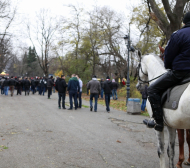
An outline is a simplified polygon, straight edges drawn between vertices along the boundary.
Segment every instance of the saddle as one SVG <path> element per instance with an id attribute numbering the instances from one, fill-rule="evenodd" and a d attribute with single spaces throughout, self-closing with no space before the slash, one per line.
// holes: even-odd
<path id="1" fill-rule="evenodd" d="M 165 108 L 175 110 L 178 108 L 179 101 L 181 97 L 181 96 L 190 83 L 190 76 L 188 76 L 185 78 L 179 83 L 175 86 L 172 87 L 168 89 L 162 94 L 161 103 L 162 107 Z"/>

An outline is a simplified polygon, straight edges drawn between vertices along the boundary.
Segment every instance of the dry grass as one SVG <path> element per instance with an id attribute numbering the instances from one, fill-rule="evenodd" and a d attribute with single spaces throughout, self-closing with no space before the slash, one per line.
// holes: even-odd
<path id="1" fill-rule="evenodd" d="M 126 101 L 122 100 L 110 100 L 110 107 L 111 107 L 117 110 L 124 111 L 126 112 L 127 108 L 126 105 Z M 105 106 L 105 100 L 103 99 L 98 99 L 98 104 L 100 104 L 104 106 Z M 87 101 L 89 101 L 89 96 L 83 96 L 81 97 Z"/>

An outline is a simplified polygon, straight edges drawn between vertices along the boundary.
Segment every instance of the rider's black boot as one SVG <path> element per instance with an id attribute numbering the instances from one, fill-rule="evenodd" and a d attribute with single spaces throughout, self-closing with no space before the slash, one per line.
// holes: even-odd
<path id="1" fill-rule="evenodd" d="M 149 120 L 147 119 L 143 120 L 143 122 L 146 126 L 147 125 L 148 128 L 153 128 L 158 131 L 162 132 L 164 127 L 163 122 L 163 110 L 161 106 L 161 99 L 159 95 L 155 94 L 154 94 L 150 97 L 148 97 L 149 101 L 150 102 L 153 114 L 153 118 L 155 119 L 149 119 Z"/>

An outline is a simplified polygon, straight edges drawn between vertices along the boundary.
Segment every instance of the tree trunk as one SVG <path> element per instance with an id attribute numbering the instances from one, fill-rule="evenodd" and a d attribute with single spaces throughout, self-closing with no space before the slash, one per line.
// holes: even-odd
<path id="1" fill-rule="evenodd" d="M 151 17 L 158 25 L 163 32 L 166 37 L 167 41 L 169 40 L 172 33 L 177 30 L 181 28 L 181 24 L 182 20 L 184 7 L 185 5 L 189 0 L 176 0 L 176 3 L 173 9 L 171 7 L 168 0 L 162 0 L 162 3 L 164 7 L 166 14 L 163 11 L 158 5 L 155 1 L 156 0 L 148 0 L 148 4 L 152 10 L 154 12 L 150 12 Z"/>

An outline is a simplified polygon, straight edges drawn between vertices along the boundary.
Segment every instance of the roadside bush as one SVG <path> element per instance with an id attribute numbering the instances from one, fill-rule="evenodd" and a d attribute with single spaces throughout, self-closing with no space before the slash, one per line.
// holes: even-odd
<path id="1" fill-rule="evenodd" d="M 136 87 L 137 81 L 137 80 L 134 81 L 131 77 L 130 84 L 130 97 L 133 98 L 141 98 L 142 97 L 140 92 L 138 91 Z M 126 86 L 124 86 L 120 89 L 118 89 L 118 93 L 117 91 L 118 94 L 118 97 L 126 97 L 127 93 Z"/>

